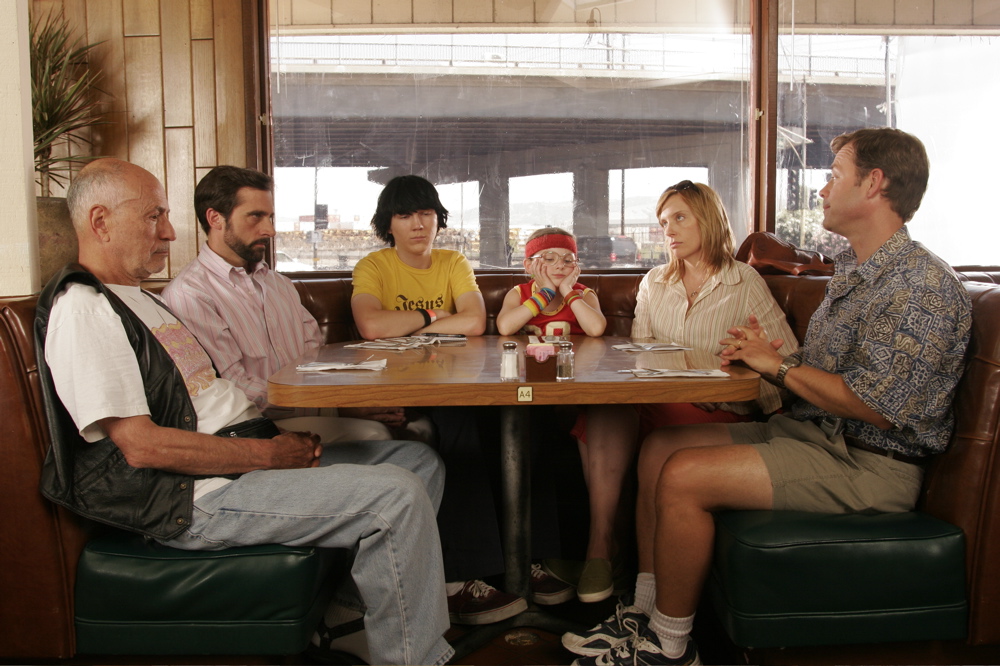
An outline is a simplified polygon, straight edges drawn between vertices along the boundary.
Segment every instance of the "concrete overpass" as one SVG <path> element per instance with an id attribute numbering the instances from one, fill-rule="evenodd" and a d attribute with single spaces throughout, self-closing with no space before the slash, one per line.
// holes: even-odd
<path id="1" fill-rule="evenodd" d="M 509 178 L 566 171 L 574 173 L 574 232 L 579 235 L 609 234 L 608 186 L 610 170 L 665 166 L 704 166 L 725 200 L 738 237 L 746 234 L 746 128 L 748 83 L 723 75 L 707 80 L 664 76 L 662 72 L 604 72 L 583 76 L 577 70 L 521 71 L 507 67 L 455 72 L 437 67 L 352 67 L 315 64 L 272 76 L 276 166 L 371 167 L 370 180 L 383 183 L 397 174 L 418 173 L 437 183 L 480 182 L 481 260 L 504 266 L 509 222 Z M 828 140 L 844 131 L 878 123 L 884 92 L 867 81 L 828 77 L 798 88 L 804 98 L 784 94 L 779 125 L 801 128 L 804 107 L 808 104 L 810 125 L 804 133 L 812 142 L 806 156 L 810 168 L 826 168 L 832 160 Z M 793 166 L 799 159 L 787 153 Z M 797 148 L 787 143 L 784 152 Z"/>

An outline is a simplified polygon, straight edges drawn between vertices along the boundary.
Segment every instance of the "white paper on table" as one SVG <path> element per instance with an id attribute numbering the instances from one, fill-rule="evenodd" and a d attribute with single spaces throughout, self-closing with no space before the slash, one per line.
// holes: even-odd
<path id="1" fill-rule="evenodd" d="M 296 369 L 300 372 L 314 372 L 340 370 L 363 370 L 376 371 L 385 369 L 387 363 L 386 359 L 371 361 L 365 361 L 357 363 L 329 362 L 312 362 L 298 365 Z"/>
<path id="2" fill-rule="evenodd" d="M 675 343 L 636 343 L 633 342 L 619 345 L 614 345 L 612 349 L 630 352 L 646 352 L 669 351 L 688 351 L 692 349 Z"/>
<path id="3" fill-rule="evenodd" d="M 635 368 L 628 370 L 619 370 L 619 373 L 630 373 L 639 378 L 672 378 L 679 377 L 702 378 L 728 378 L 729 374 L 720 369 L 692 369 L 682 370 Z"/>
<path id="4" fill-rule="evenodd" d="M 466 336 L 429 335 L 394 337 L 361 342 L 344 345 L 345 348 L 353 348 L 404 351 L 432 345 L 464 345 L 467 341 Z"/>
<path id="5" fill-rule="evenodd" d="M 417 342 L 406 343 L 390 339 L 378 340 L 349 344 L 344 345 L 344 348 L 350 348 L 371 349 L 395 351 L 404 351 L 414 349 L 418 349 L 425 345 Z"/>

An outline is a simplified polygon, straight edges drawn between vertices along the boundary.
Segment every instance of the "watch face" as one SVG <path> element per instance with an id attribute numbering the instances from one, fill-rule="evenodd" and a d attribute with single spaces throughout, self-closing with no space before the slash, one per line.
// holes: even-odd
<path id="1" fill-rule="evenodd" d="M 801 359 L 795 359 L 790 355 L 782 358 L 782 365 L 789 367 L 787 368 L 798 367 L 801 363 Z"/>

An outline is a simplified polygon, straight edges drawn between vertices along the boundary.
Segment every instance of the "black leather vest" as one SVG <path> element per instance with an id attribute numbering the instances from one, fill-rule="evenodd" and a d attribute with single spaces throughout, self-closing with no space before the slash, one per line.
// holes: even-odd
<path id="1" fill-rule="evenodd" d="M 41 473 L 40 490 L 45 497 L 89 519 L 164 540 L 178 536 L 191 522 L 195 477 L 152 469 L 131 467 L 110 437 L 89 444 L 84 440 L 56 393 L 44 355 L 45 338 L 53 300 L 71 282 L 92 286 L 106 297 L 121 320 L 138 362 L 152 421 L 157 425 L 195 431 L 197 418 L 182 376 L 170 356 L 145 325 L 119 298 L 92 274 L 78 264 L 68 264 L 51 279 L 39 296 L 34 324 L 35 349 L 41 387 L 52 445 L 47 453 Z"/>

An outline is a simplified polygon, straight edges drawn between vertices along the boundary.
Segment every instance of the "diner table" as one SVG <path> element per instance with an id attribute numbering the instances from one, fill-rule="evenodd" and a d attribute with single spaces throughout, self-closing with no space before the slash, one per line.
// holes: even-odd
<path id="1" fill-rule="evenodd" d="M 639 378 L 627 371 L 633 368 L 720 368 L 719 357 L 682 351 L 660 352 L 625 352 L 612 347 L 630 342 L 631 338 L 571 336 L 575 353 L 575 379 L 567 381 L 525 381 L 525 364 L 536 361 L 523 358 L 528 336 L 488 336 L 471 337 L 459 344 L 439 343 L 405 351 L 379 350 L 347 346 L 355 343 L 343 342 L 325 345 L 298 359 L 268 378 L 268 399 L 272 404 L 291 407 L 498 406 L 501 410 L 501 468 L 503 491 L 503 534 L 506 590 L 530 599 L 530 471 L 528 407 L 532 405 L 568 405 L 687 402 L 720 402 L 752 400 L 758 397 L 760 375 L 740 365 L 725 366 L 726 377 Z M 521 364 L 520 381 L 500 381 L 500 356 L 503 342 L 516 341 Z M 298 371 L 297 366 L 310 362 L 355 363 L 387 360 L 383 370 L 356 370 Z M 503 625 L 548 628 L 549 621 L 534 608 Z"/>

